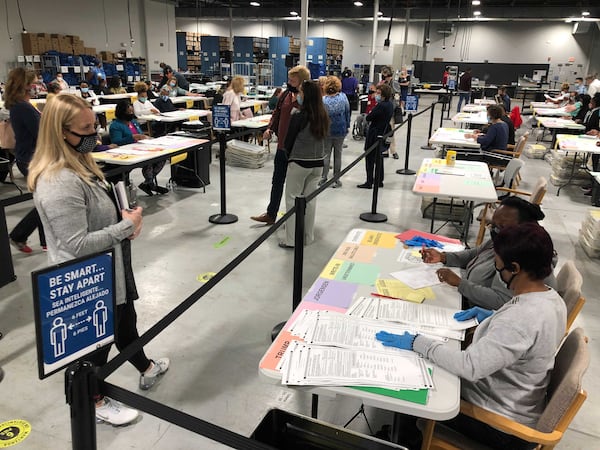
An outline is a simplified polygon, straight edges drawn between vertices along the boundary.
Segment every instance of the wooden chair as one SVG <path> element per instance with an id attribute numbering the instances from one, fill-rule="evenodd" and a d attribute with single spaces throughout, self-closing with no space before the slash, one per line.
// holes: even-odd
<path id="1" fill-rule="evenodd" d="M 523 425 L 490 411 L 461 400 L 461 413 L 487 424 L 501 431 L 537 444 L 536 450 L 551 450 L 559 443 L 568 427 L 587 397 L 586 391 L 582 389 L 582 378 L 589 365 L 590 356 L 586 338 L 582 328 L 577 328 L 568 335 L 556 356 L 554 368 L 551 374 L 547 394 L 548 401 L 538 422 L 534 428 Z M 447 427 L 440 423 L 429 421 L 424 427 L 421 421 L 420 426 L 424 431 L 424 437 L 422 450 L 489 450 L 488 446 L 474 441 Z"/>
<path id="2" fill-rule="evenodd" d="M 521 157 L 529 137 L 529 130 L 521 136 L 512 149 L 508 145 L 507 150 L 494 150 L 490 152 L 482 152 L 486 155 L 496 160 L 500 158 L 502 163 L 487 163 L 491 171 L 504 171 L 511 159 L 517 159 Z M 516 180 L 515 186 L 518 186 L 521 180 L 520 173 Z M 502 162 L 506 161 L 506 165 Z"/>
<path id="3" fill-rule="evenodd" d="M 531 193 L 501 186 L 496 188 L 497 192 L 505 193 L 509 195 L 519 195 L 528 196 L 528 202 L 535 204 L 540 205 L 547 191 L 547 186 L 548 180 L 544 177 L 539 177 Z M 499 200 L 494 203 L 486 203 L 480 213 L 478 219 L 480 222 L 480 226 L 476 242 L 476 245 L 480 245 L 483 241 L 487 224 L 491 222 L 492 217 L 495 210 L 501 201 Z"/>
<path id="4" fill-rule="evenodd" d="M 569 260 L 564 263 L 556 278 L 557 284 L 557 290 L 565 302 L 567 309 L 567 331 L 569 330 L 577 316 L 585 304 L 585 299 L 581 294 L 581 289 L 583 282 L 583 278 L 581 274 L 577 269 L 573 261 Z"/>

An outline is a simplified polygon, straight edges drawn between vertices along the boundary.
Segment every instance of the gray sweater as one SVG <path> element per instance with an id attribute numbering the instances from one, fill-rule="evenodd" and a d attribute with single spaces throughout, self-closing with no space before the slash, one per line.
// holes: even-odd
<path id="1" fill-rule="evenodd" d="M 556 291 L 550 289 L 544 292 L 528 293 L 514 297 L 491 316 L 480 324 L 475 331 L 472 344 L 464 351 L 436 340 L 419 335 L 415 339 L 413 349 L 437 365 L 462 378 L 461 397 L 472 403 L 529 426 L 535 426 L 545 405 L 545 396 L 557 349 L 564 335 L 566 327 L 566 305 Z"/>
<path id="2" fill-rule="evenodd" d="M 496 310 L 511 299 L 512 294 L 498 275 L 495 269 L 493 243 L 490 239 L 480 246 L 462 251 L 445 253 L 446 259 L 445 265 L 451 267 L 458 267 L 463 269 L 463 275 L 457 289 L 467 300 L 470 306 L 480 306 L 484 308 Z M 546 285 L 556 289 L 556 278 L 552 274 L 544 280 Z M 554 266 L 556 261 L 552 261 Z"/>
<path id="3" fill-rule="evenodd" d="M 127 219 L 119 220 L 115 206 L 105 188 L 100 182 L 90 186 L 71 170 L 63 169 L 52 177 L 44 175 L 39 177 L 34 195 L 34 202 L 40 216 L 47 239 L 49 264 L 54 264 L 113 248 L 115 252 L 116 304 L 124 304 L 126 300 L 125 275 L 122 250 L 120 242 L 135 232 L 133 222 Z"/>

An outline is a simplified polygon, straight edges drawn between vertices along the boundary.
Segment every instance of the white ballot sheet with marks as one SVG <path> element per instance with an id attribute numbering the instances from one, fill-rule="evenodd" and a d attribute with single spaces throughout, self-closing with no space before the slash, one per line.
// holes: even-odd
<path id="1" fill-rule="evenodd" d="M 293 341 L 288 347 L 283 357 L 283 362 L 281 366 L 282 376 L 282 384 L 287 385 L 353 386 L 374 386 L 397 390 L 404 389 L 420 389 L 433 387 L 433 381 L 424 360 L 412 352 L 403 352 L 394 354 L 372 351 L 364 351 L 314 345 Z"/>
<path id="2" fill-rule="evenodd" d="M 393 347 L 386 347 L 376 339 L 375 334 L 383 330 L 390 333 L 399 334 L 406 332 L 426 335 L 431 338 L 445 341 L 449 338 L 457 340 L 464 340 L 464 331 L 405 324 L 380 320 L 353 317 L 339 312 L 304 310 L 297 318 L 289 331 L 292 335 L 300 337 L 308 344 L 328 345 L 346 348 L 361 349 L 370 349 L 382 351 L 396 352 L 400 350 Z"/>
<path id="3" fill-rule="evenodd" d="M 441 283 L 436 273 L 436 272 L 440 265 L 435 265 L 423 264 L 412 268 L 390 273 L 390 275 L 404 283 L 413 289 L 419 289 L 425 287 L 436 285 Z"/>
<path id="4" fill-rule="evenodd" d="M 415 326 L 420 325 L 443 328 L 450 330 L 463 330 L 479 325 L 475 318 L 464 321 L 458 321 L 453 317 L 457 310 L 424 304 L 417 304 L 396 300 L 380 298 L 361 297 L 350 306 L 346 313 L 351 316 L 405 323 Z"/>

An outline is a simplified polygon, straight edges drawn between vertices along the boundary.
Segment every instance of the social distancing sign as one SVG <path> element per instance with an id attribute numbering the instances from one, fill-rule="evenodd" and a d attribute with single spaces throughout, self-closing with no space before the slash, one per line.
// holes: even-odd
<path id="1" fill-rule="evenodd" d="M 114 302 L 115 282 L 112 250 L 59 264 L 32 273 L 38 356 L 38 368 L 40 378 L 44 378 L 71 363 L 114 341 Z"/>

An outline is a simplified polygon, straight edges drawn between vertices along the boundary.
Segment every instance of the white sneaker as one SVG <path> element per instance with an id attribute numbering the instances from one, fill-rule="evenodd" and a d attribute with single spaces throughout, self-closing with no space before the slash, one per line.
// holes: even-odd
<path id="1" fill-rule="evenodd" d="M 161 358 L 156 360 L 151 360 L 153 364 L 151 368 L 146 372 L 141 374 L 139 384 L 140 389 L 144 390 L 148 390 L 154 385 L 158 378 L 168 370 L 170 362 L 169 358 Z"/>
<path id="2" fill-rule="evenodd" d="M 96 406 L 95 411 L 97 424 L 105 422 L 116 426 L 128 424 L 135 420 L 140 413 L 136 410 L 128 407 L 108 397 L 104 397 L 104 402 L 102 406 Z"/>

